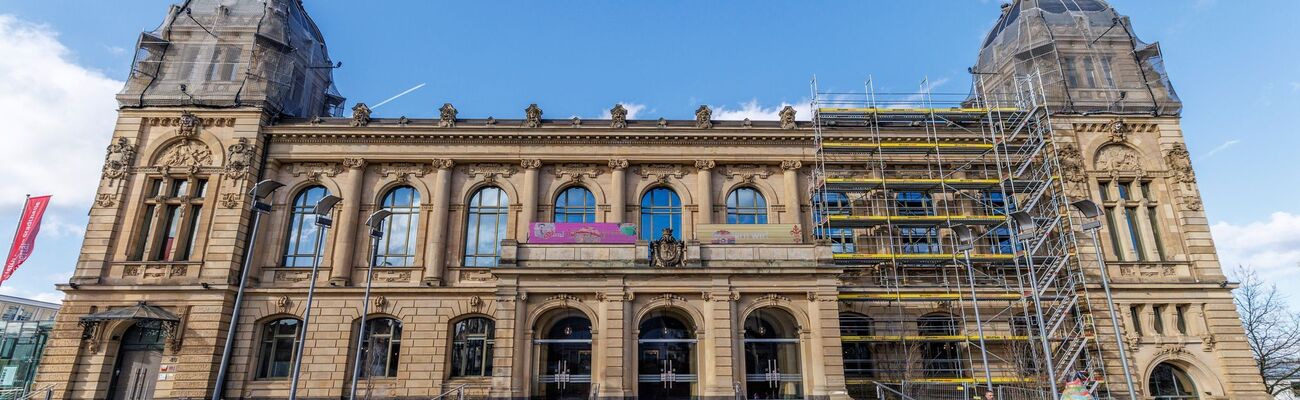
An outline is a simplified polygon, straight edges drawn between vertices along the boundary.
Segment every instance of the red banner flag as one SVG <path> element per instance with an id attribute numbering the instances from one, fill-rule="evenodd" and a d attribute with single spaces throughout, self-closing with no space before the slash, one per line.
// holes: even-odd
<path id="1" fill-rule="evenodd" d="M 25 262 L 32 253 L 43 215 L 49 203 L 51 196 L 32 197 L 28 198 L 21 216 L 15 236 L 0 279 L 0 284 L 9 279 L 19 266 Z"/>

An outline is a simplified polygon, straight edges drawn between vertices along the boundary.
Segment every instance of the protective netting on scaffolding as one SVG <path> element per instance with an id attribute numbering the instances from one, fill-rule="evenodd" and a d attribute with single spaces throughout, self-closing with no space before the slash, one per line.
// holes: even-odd
<path id="1" fill-rule="evenodd" d="M 117 101 L 124 107 L 169 106 L 224 107 L 261 106 L 274 113 L 300 117 L 329 116 L 339 114 L 343 98 L 333 86 L 332 67 L 322 36 L 299 2 L 290 0 L 189 0 L 171 7 L 166 21 L 155 30 L 141 33 L 131 73 Z"/>

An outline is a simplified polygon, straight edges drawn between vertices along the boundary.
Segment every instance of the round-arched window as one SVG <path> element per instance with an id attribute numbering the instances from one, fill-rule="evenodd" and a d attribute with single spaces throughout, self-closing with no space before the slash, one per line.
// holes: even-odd
<path id="1" fill-rule="evenodd" d="M 1153 369 L 1148 386 L 1148 392 L 1157 400 L 1168 400 L 1199 399 L 1195 385 L 1188 375 L 1182 370 L 1167 363 L 1160 363 Z"/>

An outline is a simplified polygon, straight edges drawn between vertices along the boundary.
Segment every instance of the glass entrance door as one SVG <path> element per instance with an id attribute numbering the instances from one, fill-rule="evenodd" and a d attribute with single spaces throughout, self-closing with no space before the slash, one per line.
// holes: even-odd
<path id="1" fill-rule="evenodd" d="M 638 398 L 659 400 L 692 398 L 698 378 L 694 368 L 694 353 L 696 342 L 693 331 L 680 319 L 657 311 L 640 324 L 638 343 Z"/>
<path id="2" fill-rule="evenodd" d="M 577 400 L 589 398 L 591 390 L 592 354 L 592 346 L 590 322 L 584 317 L 566 317 L 555 323 L 541 339 L 534 340 L 538 348 L 539 359 L 538 388 L 534 397 L 541 399 L 570 399 Z"/>
<path id="3" fill-rule="evenodd" d="M 800 366 L 799 343 L 793 318 L 783 310 L 775 309 L 758 309 L 747 318 L 744 326 L 745 376 L 746 382 L 745 389 L 746 399 L 802 399 L 802 378 Z"/>

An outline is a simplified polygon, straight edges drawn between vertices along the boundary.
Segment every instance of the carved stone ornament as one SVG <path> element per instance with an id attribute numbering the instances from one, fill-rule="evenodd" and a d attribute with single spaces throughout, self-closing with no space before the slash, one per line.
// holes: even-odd
<path id="1" fill-rule="evenodd" d="M 348 157 L 343 159 L 342 164 L 345 167 L 351 169 L 358 169 L 364 167 L 365 163 L 365 159 L 361 158 Z"/>
<path id="2" fill-rule="evenodd" d="M 701 129 L 708 129 L 714 127 L 711 118 L 712 110 L 706 105 L 702 105 L 695 111 L 695 127 Z"/>
<path id="3" fill-rule="evenodd" d="M 766 179 L 771 175 L 772 171 L 769 166 L 750 164 L 740 164 L 738 165 L 727 165 L 721 168 L 722 175 L 733 180 L 737 179 L 751 182 L 757 178 Z"/>
<path id="4" fill-rule="evenodd" d="M 178 122 L 177 135 L 189 139 L 194 137 L 199 133 L 202 122 L 195 114 L 187 112 L 182 112 Z"/>
<path id="5" fill-rule="evenodd" d="M 525 110 L 525 117 L 524 126 L 530 128 L 539 128 L 541 125 L 542 110 L 534 103 L 528 106 Z"/>
<path id="6" fill-rule="evenodd" d="M 371 109 L 364 103 L 357 103 L 352 109 L 352 115 L 351 126 L 358 127 L 367 126 L 371 120 Z"/>
<path id="7" fill-rule="evenodd" d="M 666 119 L 662 117 L 658 119 L 657 123 L 657 127 L 660 128 L 666 128 L 668 124 Z"/>
<path id="8" fill-rule="evenodd" d="M 792 106 L 788 105 L 779 111 L 781 129 L 795 129 L 797 125 L 795 118 L 797 112 Z"/>
<path id="9" fill-rule="evenodd" d="M 106 152 L 105 161 L 103 168 L 103 177 L 114 179 L 124 177 L 128 169 L 132 164 L 136 155 L 136 146 L 129 143 L 126 138 L 118 137 L 114 143 L 109 145 Z"/>
<path id="10" fill-rule="evenodd" d="M 1115 175 L 1119 173 L 1135 173 L 1138 175 L 1145 175 L 1141 162 L 1141 158 L 1137 152 L 1131 148 L 1123 145 L 1107 145 L 1099 150 L 1096 155 L 1095 168 L 1099 170 L 1108 171 Z"/>
<path id="11" fill-rule="evenodd" d="M 480 175 L 491 177 L 497 177 L 508 178 L 518 171 L 518 168 L 510 164 L 498 163 L 480 163 L 469 165 L 464 168 L 464 173 L 472 178 L 476 178 Z"/>
<path id="12" fill-rule="evenodd" d="M 381 295 L 374 298 L 372 303 L 374 308 L 378 310 L 383 311 L 389 303 L 385 296 Z"/>
<path id="13" fill-rule="evenodd" d="M 410 124 L 410 119 L 405 116 L 400 116 L 397 122 L 399 126 L 403 126 L 404 127 Z"/>
<path id="14" fill-rule="evenodd" d="M 695 160 L 695 168 L 702 170 L 707 170 L 715 168 L 716 162 L 712 160 Z"/>
<path id="15" fill-rule="evenodd" d="M 165 167 L 188 167 L 193 171 L 197 171 L 197 167 L 208 166 L 212 165 L 212 151 L 207 145 L 200 141 L 192 140 L 185 140 L 168 147 L 158 159 L 158 166 Z"/>
<path id="16" fill-rule="evenodd" d="M 117 203 L 117 194 L 107 193 L 103 193 L 96 196 L 96 205 L 100 207 L 106 208 L 115 206 Z"/>
<path id="17" fill-rule="evenodd" d="M 1116 119 L 1107 123 L 1107 130 L 1110 134 L 1108 141 L 1112 143 L 1117 143 L 1126 141 L 1128 132 L 1129 133 L 1133 130 L 1123 119 Z"/>
<path id="18" fill-rule="evenodd" d="M 1171 149 L 1167 151 L 1164 157 L 1167 165 L 1172 175 L 1174 181 L 1180 183 L 1193 183 L 1197 181 L 1190 160 L 1190 154 L 1183 143 L 1175 143 Z"/>
<path id="19" fill-rule="evenodd" d="M 535 169 L 540 168 L 541 164 L 541 159 L 522 159 L 520 164 L 522 168 L 527 169 Z"/>
<path id="20" fill-rule="evenodd" d="M 581 118 L 576 116 L 575 116 L 571 118 L 571 127 L 576 128 L 580 127 L 582 123 Z"/>
<path id="21" fill-rule="evenodd" d="M 802 165 L 801 161 L 797 160 L 784 160 L 781 164 L 781 169 L 785 171 L 796 170 L 801 169 Z"/>
<path id="22" fill-rule="evenodd" d="M 458 110 L 450 103 L 444 103 L 439 110 L 440 113 L 439 128 L 450 128 L 455 127 Z"/>
<path id="23" fill-rule="evenodd" d="M 434 159 L 432 164 L 434 168 L 441 170 L 445 169 L 449 169 L 453 168 L 455 164 L 453 159 Z"/>
<path id="24" fill-rule="evenodd" d="M 629 164 L 628 160 L 624 159 L 611 159 L 608 163 L 609 168 L 613 170 L 623 170 L 628 168 Z"/>
<path id="25" fill-rule="evenodd" d="M 1215 348 L 1217 344 L 1217 338 L 1212 334 L 1208 334 L 1202 338 L 1202 352 L 1212 352 Z"/>
<path id="26" fill-rule="evenodd" d="M 250 144 L 247 138 L 239 138 L 237 143 L 228 146 L 226 162 L 224 172 L 227 178 L 236 180 L 245 178 L 249 176 L 252 164 L 255 158 L 255 150 L 254 145 Z"/>
<path id="27" fill-rule="evenodd" d="M 742 127 L 747 128 L 752 128 L 753 124 L 752 120 L 749 118 L 745 118 L 742 122 Z"/>
<path id="28" fill-rule="evenodd" d="M 1083 197 L 1087 195 L 1087 176 L 1084 169 L 1081 153 L 1075 145 L 1071 143 L 1062 143 L 1057 145 L 1058 164 L 1060 168 L 1066 194 L 1072 197 Z"/>
<path id="29" fill-rule="evenodd" d="M 389 178 L 394 178 L 402 182 L 406 182 L 413 178 L 421 178 L 433 171 L 433 167 L 429 164 L 419 163 L 385 163 L 380 166 L 379 171 L 380 175 Z"/>
<path id="30" fill-rule="evenodd" d="M 671 177 L 679 179 L 684 178 L 685 171 L 682 165 L 674 164 L 645 164 L 638 165 L 637 172 L 643 180 L 650 179 L 652 176 L 659 181 L 666 181 Z"/>
<path id="31" fill-rule="evenodd" d="M 483 300 L 478 296 L 472 296 L 468 302 L 471 309 L 475 311 L 479 311 L 484 304 Z"/>
<path id="32" fill-rule="evenodd" d="M 611 118 L 611 128 L 618 129 L 627 128 L 627 116 L 628 112 L 622 103 L 616 105 L 610 110 Z"/>
<path id="33" fill-rule="evenodd" d="M 283 312 L 287 312 L 292 305 L 292 302 L 288 295 L 283 295 L 277 299 L 276 303 L 276 307 Z"/>
<path id="34" fill-rule="evenodd" d="M 684 242 L 674 237 L 672 228 L 664 228 L 660 238 L 650 243 L 650 265 L 656 268 L 680 268 L 685 266 L 686 254 L 686 247 Z"/>
<path id="35" fill-rule="evenodd" d="M 552 173 L 556 179 L 562 179 L 567 175 L 571 181 L 580 181 L 584 179 L 593 179 L 599 176 L 604 171 L 598 164 L 578 163 L 562 163 L 554 166 Z"/>

